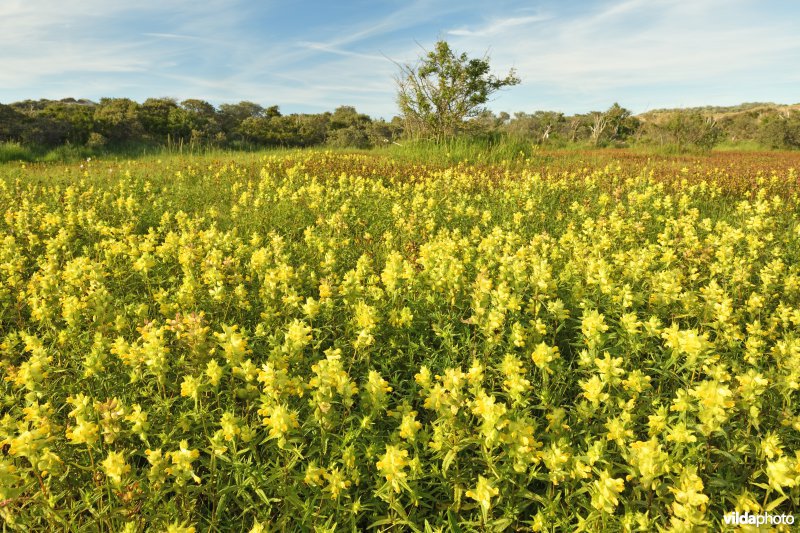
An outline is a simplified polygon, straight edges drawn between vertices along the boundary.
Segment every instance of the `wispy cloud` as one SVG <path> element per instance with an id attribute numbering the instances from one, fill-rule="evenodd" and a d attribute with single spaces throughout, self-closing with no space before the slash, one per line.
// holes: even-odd
<path id="1" fill-rule="evenodd" d="M 672 86 L 674 94 L 683 94 L 689 88 L 695 90 L 700 102 L 712 103 L 715 86 L 730 84 L 743 77 L 768 70 L 779 75 L 786 75 L 788 63 L 800 68 L 800 36 L 791 29 L 792 22 L 764 15 L 758 2 L 746 1 L 697 0 L 687 3 L 662 0 L 625 0 L 602 3 L 595 8 L 571 17 L 555 17 L 532 32 L 522 26 L 510 26 L 491 35 L 475 32 L 459 35 L 456 44 L 477 52 L 490 46 L 498 67 L 515 67 L 529 89 L 515 90 L 516 98 L 506 99 L 511 102 L 521 102 L 520 94 L 528 99 L 527 106 L 536 105 L 537 90 L 543 93 L 561 92 L 565 108 L 592 105 L 608 105 L 638 92 L 636 104 L 640 106 L 654 90 Z M 761 98 L 770 98 L 765 90 Z"/>
<path id="2" fill-rule="evenodd" d="M 137 72 L 159 68 L 166 59 L 191 50 L 191 46 L 165 48 L 158 45 L 158 40 L 179 35 L 171 33 L 139 32 L 127 28 L 125 24 L 157 24 L 161 21 L 174 21 L 175 27 L 204 30 L 203 26 L 212 14 L 207 10 L 220 7 L 218 0 L 201 8 L 188 1 L 176 0 L 165 2 L 143 0 L 134 6 L 97 0 L 74 1 L 30 0 L 25 2 L 13 1 L 3 8 L 4 13 L 0 20 L 0 49 L 4 50 L 0 63 L 0 86 L 7 88 L 36 86 L 38 80 L 44 80 L 59 76 Z M 182 18 L 189 8 L 193 9 L 193 17 Z M 180 40 L 188 40 L 187 35 L 182 35 Z"/>
<path id="3" fill-rule="evenodd" d="M 511 28 L 522 26 L 527 26 L 536 23 L 549 20 L 553 17 L 544 15 L 536 16 L 524 16 L 503 18 L 494 20 L 484 26 L 477 29 L 471 29 L 465 28 L 449 30 L 447 33 L 450 35 L 470 37 L 479 36 L 479 37 L 494 36 Z"/>
<path id="4" fill-rule="evenodd" d="M 336 47 L 326 43 L 308 42 L 300 42 L 298 44 L 310 50 L 319 51 L 342 56 L 351 57 L 373 61 L 375 60 L 379 61 L 383 61 L 387 60 L 384 56 L 350 51 Z"/>

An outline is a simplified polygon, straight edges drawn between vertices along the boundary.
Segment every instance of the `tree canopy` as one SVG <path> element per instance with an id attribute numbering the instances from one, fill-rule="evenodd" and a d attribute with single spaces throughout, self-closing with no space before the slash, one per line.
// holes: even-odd
<path id="1" fill-rule="evenodd" d="M 520 80 L 512 69 L 507 76 L 500 78 L 490 73 L 490 65 L 488 55 L 481 58 L 469 58 L 466 53 L 456 54 L 446 41 L 438 41 L 432 51 L 428 52 L 414 65 L 399 65 L 401 70 L 396 79 L 398 87 L 398 103 L 409 133 L 439 140 L 455 134 L 464 129 L 466 119 L 478 116 L 485 110 L 483 106 L 493 94 L 502 88 L 519 84 Z"/>

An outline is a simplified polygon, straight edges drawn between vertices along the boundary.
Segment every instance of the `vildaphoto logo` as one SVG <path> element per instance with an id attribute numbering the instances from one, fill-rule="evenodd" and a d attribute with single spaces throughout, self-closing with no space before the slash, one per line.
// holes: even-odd
<path id="1" fill-rule="evenodd" d="M 758 526 L 767 525 L 793 525 L 795 521 L 793 514 L 770 514 L 766 513 L 758 514 L 752 514 L 748 512 L 741 513 L 737 512 L 733 512 L 724 514 L 724 523 L 727 525 L 754 525 Z"/>

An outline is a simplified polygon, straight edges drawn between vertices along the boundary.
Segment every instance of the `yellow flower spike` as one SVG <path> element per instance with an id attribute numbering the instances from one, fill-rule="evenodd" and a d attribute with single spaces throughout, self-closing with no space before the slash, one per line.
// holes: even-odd
<path id="1" fill-rule="evenodd" d="M 329 492 L 331 499 L 336 500 L 351 486 L 352 482 L 346 478 L 345 474 L 337 467 L 335 467 L 325 472 L 325 478 L 327 482 L 325 489 L 325 491 Z"/>
<path id="2" fill-rule="evenodd" d="M 388 394 L 393 390 L 386 380 L 384 380 L 376 370 L 370 370 L 367 381 L 363 387 L 365 393 L 373 408 L 379 410 L 385 408 L 388 403 Z"/>
<path id="3" fill-rule="evenodd" d="M 523 362 L 518 358 L 511 354 L 507 354 L 501 363 L 500 370 L 504 376 L 503 387 L 509 398 L 516 403 L 522 401 L 531 387 L 530 381 L 524 377 L 525 373 Z"/>
<path id="4" fill-rule="evenodd" d="M 578 382 L 583 390 L 582 395 L 595 407 L 599 407 L 601 403 L 606 402 L 610 397 L 608 393 L 604 392 L 606 385 L 599 376 L 595 375 L 589 379 Z"/>
<path id="5" fill-rule="evenodd" d="M 209 383 L 213 387 L 217 387 L 222 377 L 224 370 L 214 358 L 207 363 L 204 373 L 207 378 Z"/>
<path id="6" fill-rule="evenodd" d="M 625 371 L 622 367 L 623 361 L 622 357 L 615 358 L 610 356 L 609 352 L 605 351 L 602 358 L 595 358 L 594 363 L 599 372 L 603 382 L 613 386 L 620 382 L 620 377 L 624 375 Z"/>
<path id="7" fill-rule="evenodd" d="M 238 365 L 250 351 L 247 345 L 247 340 L 245 336 L 239 332 L 237 325 L 229 326 L 222 325 L 222 332 L 213 334 L 222 348 L 225 357 L 229 365 Z"/>
<path id="8" fill-rule="evenodd" d="M 679 482 L 676 487 L 670 487 L 670 491 L 674 494 L 675 499 L 672 504 L 673 524 L 678 528 L 686 530 L 692 530 L 692 528 L 703 524 L 705 511 L 709 498 L 703 493 L 704 485 L 701 479 L 697 474 L 697 466 L 684 466 L 681 472 Z"/>
<path id="9" fill-rule="evenodd" d="M 119 486 L 122 481 L 122 476 L 130 472 L 131 468 L 126 462 L 124 456 L 121 452 L 115 452 L 111 451 L 102 463 L 103 468 L 106 474 L 113 484 Z"/>
<path id="10" fill-rule="evenodd" d="M 470 498 L 476 501 L 480 506 L 485 519 L 492 506 L 492 498 L 499 495 L 499 489 L 494 486 L 489 479 L 488 479 L 479 474 L 479 478 L 475 488 L 466 491 L 465 495 Z"/>
<path id="11" fill-rule="evenodd" d="M 485 369 L 481 362 L 476 358 L 474 358 L 470 367 L 466 374 L 467 381 L 474 387 L 480 387 L 483 383 L 484 377 L 484 373 Z"/>
<path id="12" fill-rule="evenodd" d="M 418 373 L 414 377 L 415 381 L 421 388 L 426 389 L 430 388 L 432 384 L 432 376 L 431 372 L 428 367 L 423 365 Z"/>
<path id="13" fill-rule="evenodd" d="M 97 441 L 100 427 L 96 424 L 79 417 L 73 427 L 67 429 L 66 434 L 67 439 L 73 444 L 85 444 L 92 447 Z"/>
<path id="14" fill-rule="evenodd" d="M 171 466 L 164 469 L 166 473 L 175 477 L 178 484 L 181 485 L 190 479 L 194 480 L 196 483 L 200 483 L 200 479 L 195 473 L 193 469 L 192 464 L 195 460 L 199 458 L 200 450 L 189 450 L 188 440 L 181 440 L 179 446 L 179 450 L 167 453 L 171 461 Z"/>
<path id="15" fill-rule="evenodd" d="M 559 348 L 554 346 L 549 346 L 543 342 L 537 345 L 531 355 L 531 357 L 534 363 L 539 369 L 548 374 L 552 374 L 552 370 L 549 365 L 550 363 L 559 358 Z"/>
<path id="16" fill-rule="evenodd" d="M 185 375 L 181 384 L 181 397 L 188 397 L 196 400 L 198 397 L 200 383 L 198 379 L 192 376 L 187 375 L 186 377 Z"/>
<path id="17" fill-rule="evenodd" d="M 409 465 L 408 455 L 408 451 L 393 445 L 386 445 L 386 451 L 377 462 L 376 465 L 379 471 L 385 478 L 394 492 L 400 493 L 402 488 L 407 487 L 406 481 L 407 475 L 406 469 Z"/>
<path id="18" fill-rule="evenodd" d="M 219 422 L 223 436 L 226 441 L 231 441 L 241 433 L 240 422 L 234 414 L 226 411 L 222 416 Z"/>
<path id="19" fill-rule="evenodd" d="M 664 451 L 661 445 L 654 437 L 648 441 L 639 441 L 631 443 L 629 447 L 630 451 L 628 462 L 636 468 L 642 486 L 648 489 L 655 489 L 657 484 L 655 479 L 670 472 L 670 461 L 669 454 Z M 630 475 L 627 480 L 632 480 L 634 476 Z"/>
<path id="20" fill-rule="evenodd" d="M 311 334 L 312 330 L 305 322 L 296 319 L 291 322 L 287 328 L 282 349 L 287 354 L 292 355 L 299 354 L 311 342 L 312 338 Z"/>
<path id="21" fill-rule="evenodd" d="M 767 461 L 765 470 L 771 487 L 782 494 L 784 487 L 790 488 L 797 485 L 797 474 L 795 461 L 787 456 L 783 456 L 774 461 Z"/>
<path id="22" fill-rule="evenodd" d="M 317 467 L 315 463 L 312 461 L 307 465 L 304 479 L 304 483 L 311 486 L 320 486 L 325 478 L 327 474 L 325 469 Z"/>
<path id="23" fill-rule="evenodd" d="M 177 523 L 170 524 L 165 531 L 165 533 L 195 533 L 197 529 L 193 526 L 186 526 L 181 524 Z"/>
<path id="24" fill-rule="evenodd" d="M 399 437 L 414 443 L 418 431 L 422 428 L 422 424 L 416 419 L 417 413 L 416 411 L 411 411 L 403 416 L 399 429 Z"/>
<path id="25" fill-rule="evenodd" d="M 588 344 L 590 349 L 597 346 L 601 339 L 602 334 L 606 332 L 609 327 L 605 322 L 605 317 L 596 310 L 585 311 L 581 319 L 581 330 Z"/>
<path id="26" fill-rule="evenodd" d="M 592 483 L 592 487 L 591 506 L 598 510 L 610 514 L 614 512 L 619 502 L 619 495 L 624 489 L 625 484 L 623 478 L 612 478 L 607 469 L 600 473 L 600 478 Z"/>
<path id="27" fill-rule="evenodd" d="M 274 405 L 265 405 L 257 412 L 264 417 L 262 423 L 269 428 L 269 438 L 278 440 L 280 444 L 284 441 L 288 432 L 292 429 L 299 427 L 297 419 L 297 413 L 285 406 L 280 404 Z"/>

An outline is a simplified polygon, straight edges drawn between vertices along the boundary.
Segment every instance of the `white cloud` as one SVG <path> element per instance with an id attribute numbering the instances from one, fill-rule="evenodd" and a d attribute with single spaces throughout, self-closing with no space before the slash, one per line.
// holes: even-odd
<path id="1" fill-rule="evenodd" d="M 6 89 L 32 87 L 59 76 L 63 77 L 138 72 L 157 69 L 170 62 L 164 61 L 192 50 L 192 45 L 186 43 L 165 47 L 159 44 L 165 39 L 188 41 L 204 40 L 191 35 L 201 35 L 213 25 L 222 28 L 235 25 L 237 19 L 227 14 L 232 3 L 219 0 L 198 4 L 185 0 L 144 0 L 132 5 L 121 2 L 107 2 L 103 0 L 31 0 L 25 1 L 13 0 L 3 7 L 3 14 L 0 18 L 0 48 L 4 51 L 0 62 L 0 85 Z M 176 33 L 140 33 L 127 27 L 127 21 L 137 17 L 157 21 L 173 21 Z M 82 84 L 76 80 L 76 87 Z"/>
<path id="2" fill-rule="evenodd" d="M 335 47 L 327 43 L 307 42 L 300 42 L 299 45 L 311 50 L 349 57 L 353 57 L 371 61 L 386 61 L 387 58 L 383 56 L 372 54 L 355 52 Z"/>
<path id="3" fill-rule="evenodd" d="M 553 17 L 545 15 L 538 15 L 534 16 L 524 16 L 503 18 L 494 20 L 479 29 L 472 30 L 465 28 L 450 30 L 446 33 L 450 35 L 470 37 L 477 36 L 483 37 L 488 36 L 494 36 L 511 28 L 522 26 L 527 26 L 536 23 L 550 20 Z"/>
<path id="4" fill-rule="evenodd" d="M 602 101 L 608 104 L 636 90 L 645 93 L 656 87 L 695 86 L 701 101 L 712 103 L 703 88 L 734 83 L 750 75 L 768 70 L 778 73 L 796 70 L 800 54 L 800 36 L 792 30 L 793 21 L 777 21 L 764 14 L 758 15 L 760 3 L 753 1 L 696 0 L 692 2 L 678 2 L 666 0 L 627 0 L 605 3 L 599 9 L 568 18 L 555 17 L 531 31 L 523 25 L 511 25 L 493 35 L 477 31 L 454 34 L 453 46 L 477 53 L 491 46 L 493 61 L 499 71 L 514 66 L 524 83 L 513 91 L 515 98 L 500 97 L 505 101 L 523 102 L 521 95 L 527 95 L 527 109 L 536 104 L 537 90 L 563 93 L 576 104 Z"/>

